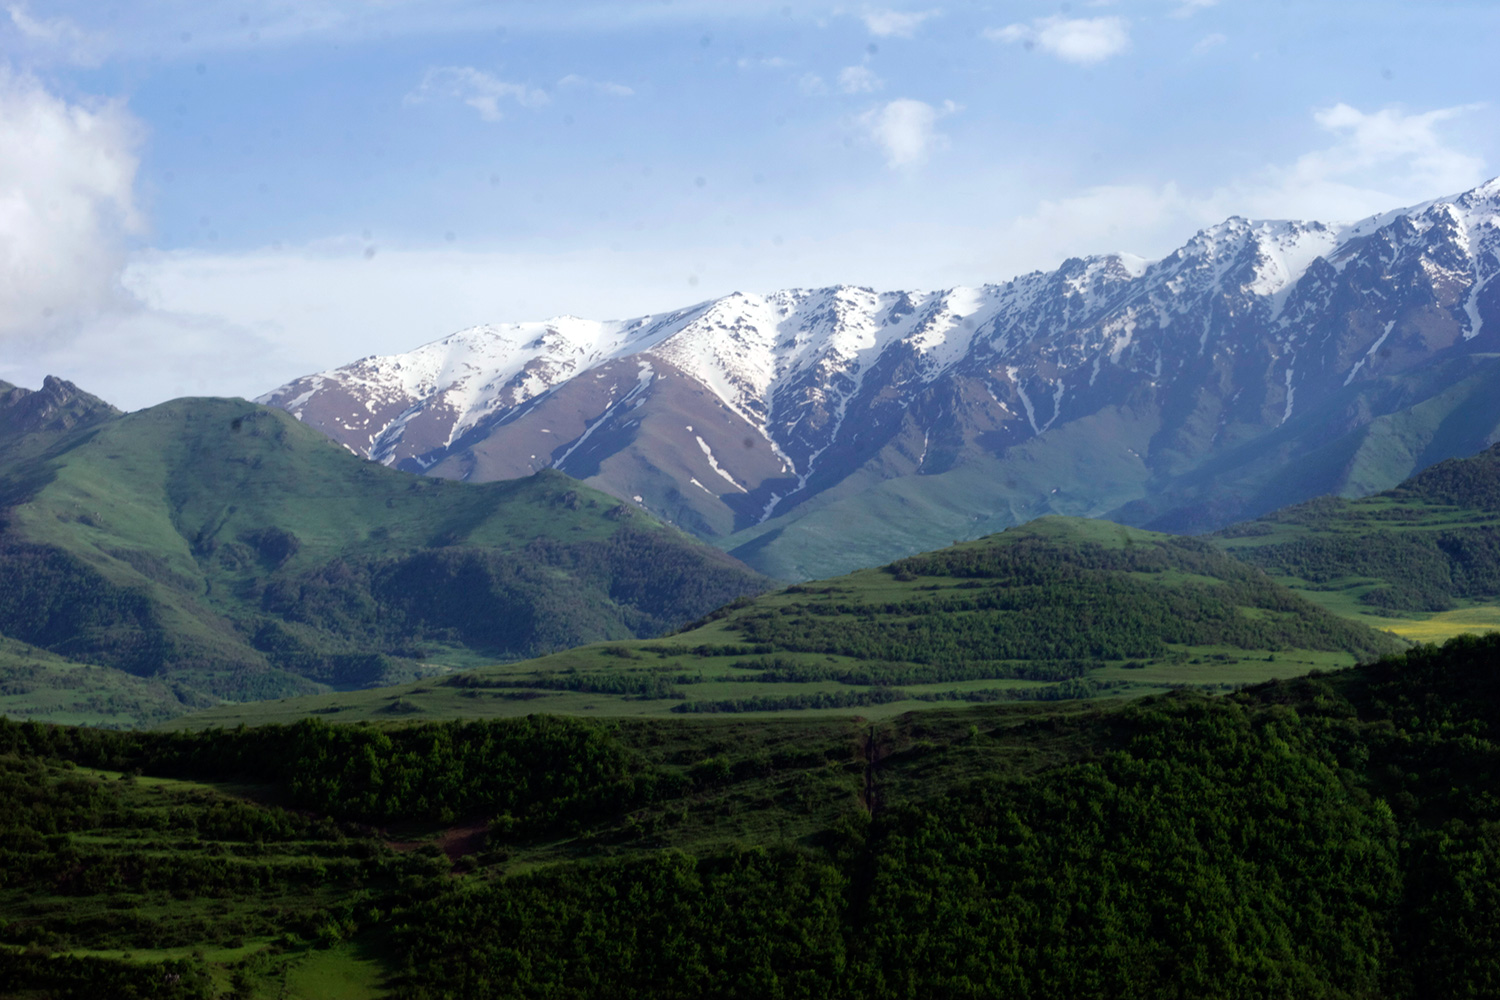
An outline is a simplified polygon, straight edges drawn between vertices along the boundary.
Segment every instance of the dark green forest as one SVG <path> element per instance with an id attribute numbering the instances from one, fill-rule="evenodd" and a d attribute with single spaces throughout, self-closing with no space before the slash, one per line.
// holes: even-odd
<path id="1" fill-rule="evenodd" d="M 1000 704 L 918 713 L 873 726 L 854 720 L 732 722 L 732 717 L 602 722 L 536 717 L 480 723 L 338 726 L 321 723 L 188 733 L 113 732 L 0 721 L 0 978 L 13 996 L 70 995 L 106 982 L 117 996 L 274 996 L 285 963 L 349 942 L 371 942 L 392 997 L 572 997 L 1489 997 L 1500 992 L 1500 635 L 1420 648 L 1349 670 L 1265 684 L 1220 697 L 1184 692 L 1133 701 Z M 459 851 L 397 849 L 405 830 L 467 828 L 484 830 Z M 196 941 L 199 955 L 124 959 L 104 952 L 159 949 Z"/>
<path id="2" fill-rule="evenodd" d="M 1347 650 L 1366 657 L 1394 649 L 1389 639 L 1327 613 L 1274 583 L 1263 573 L 1219 552 L 1207 542 L 1140 533 L 1115 548 L 1068 534 L 1053 535 L 1021 528 L 988 539 L 894 562 L 884 569 L 895 581 L 929 583 L 909 590 L 898 600 L 841 599 L 835 588 L 790 587 L 788 595 L 808 594 L 774 609 L 736 614 L 731 627 L 748 641 L 790 651 L 833 654 L 879 661 L 906 661 L 940 667 L 931 680 L 1004 676 L 984 672 L 983 661 L 1122 660 L 1166 656 L 1170 645 Z M 1070 532 L 1068 521 L 1054 522 Z"/>
<path id="3" fill-rule="evenodd" d="M 1391 496 L 1401 499 L 1418 499 L 1430 502 L 1491 512 L 1500 512 L 1500 444 L 1496 444 L 1472 458 L 1444 460 L 1418 473 L 1390 492 Z"/>

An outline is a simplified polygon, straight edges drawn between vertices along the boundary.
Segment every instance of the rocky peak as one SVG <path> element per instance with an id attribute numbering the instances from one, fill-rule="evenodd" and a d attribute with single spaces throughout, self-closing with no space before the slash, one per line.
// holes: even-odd
<path id="1" fill-rule="evenodd" d="M 37 391 L 0 382 L 0 423 L 12 434 L 26 434 L 42 432 L 62 432 L 120 415 L 120 411 L 106 402 L 82 390 L 67 380 L 49 374 Z"/>

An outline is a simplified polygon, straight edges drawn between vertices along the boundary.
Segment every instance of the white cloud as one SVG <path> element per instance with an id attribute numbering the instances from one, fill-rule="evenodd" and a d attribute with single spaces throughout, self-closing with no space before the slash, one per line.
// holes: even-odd
<path id="1" fill-rule="evenodd" d="M 784 69 L 792 64 L 786 57 L 775 56 L 768 57 L 762 56 L 742 57 L 738 59 L 736 65 L 741 69 Z"/>
<path id="2" fill-rule="evenodd" d="M 608 81 L 598 81 L 576 74 L 569 74 L 558 81 L 558 88 L 566 90 L 587 90 L 615 97 L 627 97 L 634 96 L 635 90 L 625 85 Z"/>
<path id="3" fill-rule="evenodd" d="M 858 122 L 868 136 L 884 150 L 888 166 L 895 168 L 913 167 L 925 162 L 931 152 L 946 142 L 946 138 L 935 129 L 938 119 L 958 111 L 958 106 L 951 101 L 946 101 L 941 109 L 913 99 L 897 99 L 867 112 L 859 117 Z"/>
<path id="4" fill-rule="evenodd" d="M 0 335 L 32 335 L 68 330 L 81 321 L 129 300 L 119 285 L 124 237 L 145 228 L 133 195 L 140 127 L 121 102 L 69 103 L 47 91 L 35 80 L 0 68 Z"/>
<path id="5" fill-rule="evenodd" d="M 798 87 L 805 94 L 813 96 L 821 96 L 829 93 L 829 88 L 820 75 L 808 73 L 801 76 L 798 80 Z"/>
<path id="6" fill-rule="evenodd" d="M 1207 205 L 1186 195 L 1172 182 L 1157 186 L 1124 184 L 1096 186 L 1066 197 L 1041 200 L 1032 211 L 1003 225 L 993 238 L 1003 260 L 1017 270 L 1023 267 L 1052 267 L 1067 257 L 1123 250 L 1150 256 L 1160 256 L 1179 244 L 1190 231 L 1216 221 Z M 1023 265 L 1011 248 L 1023 248 L 1030 261 Z"/>
<path id="7" fill-rule="evenodd" d="M 1203 38 L 1195 44 L 1192 51 L 1196 55 L 1202 55 L 1226 43 L 1227 41 L 1227 36 L 1221 33 L 1211 33 Z"/>
<path id="8" fill-rule="evenodd" d="M 883 87 L 883 81 L 872 70 L 864 66 L 848 66 L 839 73 L 839 87 L 842 92 L 847 94 L 872 93 Z"/>
<path id="9" fill-rule="evenodd" d="M 5 9 L 13 25 L 28 43 L 43 50 L 51 50 L 71 62 L 86 65 L 96 65 L 104 48 L 102 39 L 84 30 L 71 20 L 61 17 L 46 19 L 33 17 L 24 4 L 9 4 Z"/>
<path id="10" fill-rule="evenodd" d="M 1190 17 L 1197 12 L 1217 5 L 1220 0 L 1180 0 L 1180 5 L 1172 12 L 1172 16 L 1180 18 Z"/>
<path id="11" fill-rule="evenodd" d="M 879 9 L 866 12 L 862 17 L 869 33 L 878 37 L 911 37 L 919 26 L 925 21 L 938 15 L 941 11 L 934 9 L 917 12 L 907 12 Z"/>
<path id="12" fill-rule="evenodd" d="M 536 107 L 550 103 L 546 92 L 525 85 L 503 81 L 486 72 L 470 67 L 435 67 L 427 71 L 420 85 L 406 96 L 404 104 L 414 105 L 439 97 L 457 99 L 477 111 L 483 120 L 491 122 L 500 121 L 504 116 L 500 106 L 502 102 L 513 102 L 522 107 Z"/>
<path id="13" fill-rule="evenodd" d="M 1328 219 L 1352 219 L 1471 188 L 1485 179 L 1485 161 L 1457 146 L 1440 133 L 1440 126 L 1480 109 L 1481 105 L 1456 106 L 1411 115 L 1393 107 L 1367 113 L 1343 103 L 1315 111 L 1313 121 L 1336 138 L 1331 146 L 1302 155 L 1289 167 L 1271 168 L 1248 183 L 1233 187 L 1219 197 L 1221 202 L 1239 201 L 1247 205 L 1233 211 L 1266 215 Z"/>
<path id="14" fill-rule="evenodd" d="M 1170 251 L 1196 229 L 1222 221 L 1230 215 L 1349 222 L 1469 189 L 1486 180 L 1485 162 L 1449 143 L 1438 127 L 1476 109 L 1467 105 L 1411 115 L 1392 108 L 1369 113 L 1341 104 L 1314 112 L 1313 120 L 1334 137 L 1332 144 L 1300 156 L 1290 164 L 1268 167 L 1209 190 L 1189 191 L 1176 183 L 1103 185 L 1063 198 L 1040 201 L 1034 210 L 998 228 L 997 246 L 1023 246 L 1039 267 L 1067 256 L 1121 249 L 1155 257 Z"/>
<path id="15" fill-rule="evenodd" d="M 1128 21 L 1119 17 L 1103 17 L 1087 19 L 1069 19 L 1059 15 L 1032 20 L 1029 24 L 1014 24 L 998 29 L 987 29 L 983 34 L 989 39 L 1009 43 L 1021 42 L 1028 47 L 1036 47 L 1065 61 L 1081 65 L 1089 65 L 1101 62 L 1128 49 L 1130 44 Z"/>

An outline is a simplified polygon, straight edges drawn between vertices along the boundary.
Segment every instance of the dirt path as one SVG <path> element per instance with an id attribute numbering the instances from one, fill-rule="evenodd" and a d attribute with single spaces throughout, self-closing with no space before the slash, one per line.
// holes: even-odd
<path id="1" fill-rule="evenodd" d="M 432 839 L 412 841 L 398 840 L 386 840 L 386 846 L 399 852 L 408 852 L 430 844 L 438 847 L 449 860 L 456 863 L 462 857 L 476 853 L 485 845 L 489 826 L 486 822 L 448 828 Z"/>
<path id="2" fill-rule="evenodd" d="M 881 763 L 881 749 L 875 726 L 871 725 L 862 742 L 862 747 L 866 762 L 864 777 L 863 805 L 872 818 L 880 810 L 880 796 L 876 781 L 876 773 Z"/>

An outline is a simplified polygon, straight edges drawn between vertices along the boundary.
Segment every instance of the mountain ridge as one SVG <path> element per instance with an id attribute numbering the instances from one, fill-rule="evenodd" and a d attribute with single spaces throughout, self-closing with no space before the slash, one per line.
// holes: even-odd
<path id="1" fill-rule="evenodd" d="M 667 313 L 611 322 L 563 319 L 470 328 L 403 354 L 369 358 L 299 379 L 261 397 L 372 460 L 431 475 L 484 482 L 556 467 L 733 551 L 816 508 L 815 498 L 853 495 L 879 483 L 937 476 L 960 467 L 1006 466 L 1017 449 L 1047 448 L 1062 429 L 1079 424 L 1117 451 L 1135 495 L 1123 500 L 1080 491 L 1081 505 L 1036 511 L 1091 516 L 1111 513 L 1154 526 L 1192 522 L 1205 501 L 1177 481 L 1206 463 L 1344 400 L 1347 412 L 1334 414 L 1353 430 L 1392 413 L 1363 390 L 1455 359 L 1470 367 L 1500 344 L 1500 178 L 1465 193 L 1346 225 L 1230 219 L 1201 231 L 1158 262 L 1122 254 L 1068 259 L 1057 269 L 978 288 L 882 292 L 849 286 L 731 295 Z M 1007 502 L 1029 508 L 1080 483 L 1005 485 L 1004 478 L 970 512 L 983 522 Z M 1499 419 L 1433 460 L 1476 451 L 1500 430 Z M 764 545 L 741 552 L 763 571 L 788 576 L 785 557 L 755 559 Z M 1177 507 L 1130 512 L 1129 501 L 1168 495 Z M 816 576 L 848 567 L 813 564 L 793 572 Z M 1374 485 L 1386 489 L 1414 470 L 1406 467 Z M 1262 512 L 1241 507 L 1225 512 L 1230 520 Z M 874 561 L 906 553 L 885 549 Z"/>

